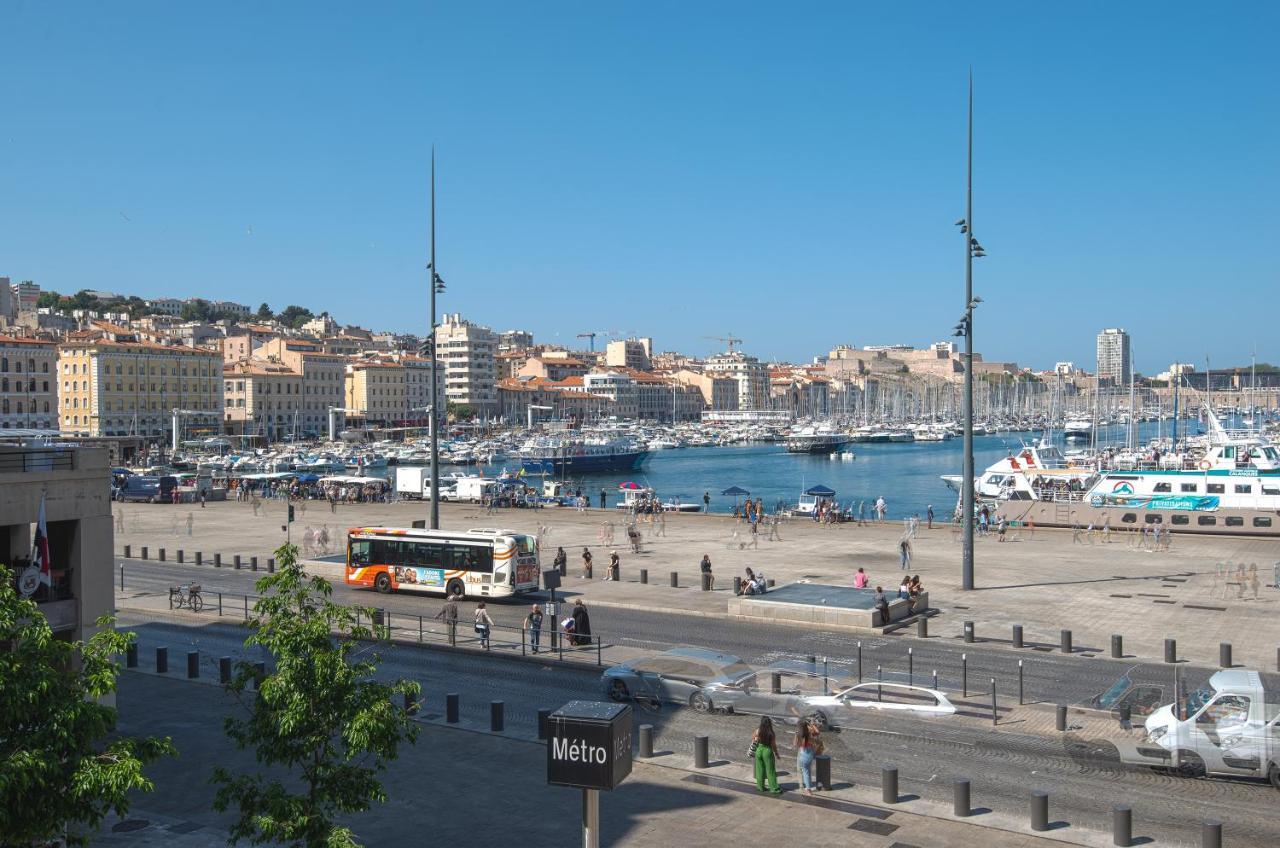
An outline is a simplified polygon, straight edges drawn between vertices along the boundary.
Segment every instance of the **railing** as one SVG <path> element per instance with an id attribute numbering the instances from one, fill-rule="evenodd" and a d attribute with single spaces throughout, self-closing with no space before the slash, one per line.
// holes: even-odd
<path id="1" fill-rule="evenodd" d="M 0 449 L 0 473 L 36 473 L 57 470 L 73 470 L 75 461 L 74 451 L 62 449 Z"/>

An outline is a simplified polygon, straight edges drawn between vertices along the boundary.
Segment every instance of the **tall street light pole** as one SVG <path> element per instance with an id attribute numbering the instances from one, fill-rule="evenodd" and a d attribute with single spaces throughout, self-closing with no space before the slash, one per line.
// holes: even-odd
<path id="1" fill-rule="evenodd" d="M 442 283 L 436 269 L 435 208 L 435 149 L 433 145 L 431 155 L 430 223 L 430 262 L 428 267 L 430 284 L 430 320 L 427 352 L 431 369 L 430 379 L 431 395 L 429 418 L 430 436 L 430 496 L 431 500 L 430 515 L 430 529 L 439 529 L 439 483 L 438 422 L 440 414 L 438 399 L 438 363 L 436 347 L 436 297 L 438 289 L 442 288 Z"/>

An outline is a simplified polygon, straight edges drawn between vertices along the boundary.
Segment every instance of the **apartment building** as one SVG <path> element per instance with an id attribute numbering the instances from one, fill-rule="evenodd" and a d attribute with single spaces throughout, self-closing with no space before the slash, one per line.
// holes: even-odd
<path id="1" fill-rule="evenodd" d="M 1122 328 L 1107 328 L 1096 336 L 1097 374 L 1099 381 L 1110 381 L 1114 384 L 1122 385 L 1128 382 L 1131 370 L 1130 335 Z"/>
<path id="2" fill-rule="evenodd" d="M 386 426 L 403 423 L 408 413 L 406 367 L 399 363 L 368 360 L 347 363 L 345 373 L 345 406 L 347 419 L 360 418 L 365 424 Z"/>
<path id="3" fill-rule="evenodd" d="M 734 380 L 738 385 L 738 408 L 742 410 L 766 409 L 770 407 L 770 393 L 769 378 L 767 366 L 754 357 L 745 354 L 740 351 L 730 351 L 707 358 L 704 364 L 704 371 L 710 375 L 727 377 Z"/>
<path id="4" fill-rule="evenodd" d="M 207 412 L 209 427 L 221 420 L 223 412 L 223 364 L 220 352 L 147 342 L 116 341 L 108 338 L 72 339 L 58 346 L 58 371 L 61 430 L 67 434 L 91 436 L 134 435 L 158 437 L 169 432 L 173 409 Z M 202 422 L 197 417 L 187 426 L 199 429 Z"/>
<path id="5" fill-rule="evenodd" d="M 648 338 L 638 339 L 633 339 L 609 341 L 605 351 L 605 365 L 611 367 L 623 367 L 640 371 L 648 371 L 651 365 L 652 340 Z"/>
<path id="6" fill-rule="evenodd" d="M 57 430 L 59 426 L 57 402 L 57 343 L 29 338 L 0 335 L 0 431 L 17 428 L 26 429 Z"/>
<path id="7" fill-rule="evenodd" d="M 399 354 L 392 358 L 405 367 L 405 419 L 409 422 L 427 424 L 430 412 L 427 407 L 433 407 L 442 411 L 446 409 L 446 368 L 439 362 L 434 363 L 436 374 L 436 401 L 432 401 L 431 389 L 432 359 L 412 354 Z"/>
<path id="8" fill-rule="evenodd" d="M 496 337 L 489 328 L 471 323 L 455 313 L 445 315 L 437 330 L 436 356 L 446 367 L 446 398 L 449 403 L 469 406 L 479 414 L 494 414 L 497 410 L 495 353 L 497 345 Z"/>
<path id="9" fill-rule="evenodd" d="M 225 365 L 223 373 L 224 406 L 223 425 L 226 434 L 259 436 L 268 441 L 277 441 L 301 432 L 303 425 L 301 418 L 304 399 L 302 375 L 282 363 L 255 359 Z"/>
<path id="10" fill-rule="evenodd" d="M 582 377 L 583 391 L 609 400 L 611 413 L 619 418 L 634 419 L 639 416 L 639 407 L 636 382 L 630 375 L 619 371 L 594 371 Z"/>
<path id="11" fill-rule="evenodd" d="M 527 358 L 514 376 L 519 377 L 538 377 L 552 381 L 560 381 L 569 377 L 585 375 L 589 370 L 586 364 L 578 359 L 570 357 L 554 357 L 532 356 Z"/>
<path id="12" fill-rule="evenodd" d="M 319 436 L 327 433 L 329 409 L 344 407 L 347 357 L 324 352 L 322 345 L 318 342 L 276 336 L 257 347 L 257 358 L 281 363 L 302 376 L 303 397 L 299 421 L 299 433 L 304 436 L 310 434 Z"/>
<path id="13" fill-rule="evenodd" d="M 684 386 L 695 388 L 700 392 L 704 409 L 717 410 L 739 409 L 738 394 L 738 381 L 731 377 L 705 373 L 687 368 L 682 368 L 674 373 L 673 378 Z"/>

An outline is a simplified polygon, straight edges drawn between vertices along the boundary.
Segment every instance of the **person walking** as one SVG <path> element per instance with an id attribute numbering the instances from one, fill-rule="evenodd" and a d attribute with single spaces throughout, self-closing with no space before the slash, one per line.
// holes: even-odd
<path id="1" fill-rule="evenodd" d="M 927 529 L 932 530 L 935 515 L 933 507 L 930 503 L 927 507 L 926 518 L 927 516 Z"/>
<path id="2" fill-rule="evenodd" d="M 591 641 L 591 625 L 588 610 L 580 598 L 575 600 L 571 614 L 574 624 L 574 630 L 577 645 L 589 645 Z"/>
<path id="3" fill-rule="evenodd" d="M 801 785 L 806 795 L 813 795 L 814 784 L 811 769 L 817 756 L 812 723 L 806 718 L 802 718 L 799 722 L 794 742 L 797 752 L 797 770 L 800 775 Z"/>
<path id="4" fill-rule="evenodd" d="M 776 765 L 777 743 L 771 719 L 767 716 L 761 718 L 759 726 L 754 732 L 752 738 L 751 751 L 754 761 L 754 774 L 758 791 L 777 795 L 781 793 L 776 774 Z"/>
<path id="5" fill-rule="evenodd" d="M 714 576 L 712 572 L 712 566 L 709 554 L 704 554 L 700 563 L 700 573 L 707 576 L 706 578 L 709 590 L 714 590 Z"/>
<path id="6" fill-rule="evenodd" d="M 459 612 L 458 607 L 458 596 L 456 593 L 447 596 L 446 600 L 435 617 L 437 619 L 443 619 L 447 627 L 448 639 L 450 645 L 456 645 L 456 630 Z"/>
<path id="7" fill-rule="evenodd" d="M 593 558 L 588 548 L 584 546 L 582 556 L 583 569 L 579 579 L 592 579 L 592 564 Z"/>
<path id="8" fill-rule="evenodd" d="M 203 510 L 206 506 L 206 492 L 204 489 L 200 489 L 199 494 L 200 505 Z"/>
<path id="9" fill-rule="evenodd" d="M 704 509 L 704 513 L 709 513 L 709 508 L 710 498 L 709 491 L 704 491 L 703 499 Z"/>
<path id="10" fill-rule="evenodd" d="M 912 554 L 910 540 L 904 537 L 899 544 L 901 563 L 901 567 L 904 571 L 909 568 Z"/>
<path id="11" fill-rule="evenodd" d="M 553 565 L 562 575 L 566 573 L 567 559 L 567 554 L 562 546 L 558 548 L 553 561 Z"/>
<path id="12" fill-rule="evenodd" d="M 530 643 L 532 649 L 532 653 L 538 654 L 540 650 L 540 636 L 544 618 L 544 614 L 539 604 L 534 604 L 531 611 L 526 618 L 526 629 L 529 633 Z"/>
<path id="13" fill-rule="evenodd" d="M 490 634 L 493 622 L 487 611 L 485 602 L 481 601 L 478 605 L 475 611 L 475 631 L 479 635 L 481 647 L 488 650 L 490 646 Z"/>

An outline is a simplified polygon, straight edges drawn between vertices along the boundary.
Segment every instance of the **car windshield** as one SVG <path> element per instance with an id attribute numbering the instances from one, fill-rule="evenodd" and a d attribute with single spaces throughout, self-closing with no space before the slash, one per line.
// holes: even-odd
<path id="1" fill-rule="evenodd" d="M 1215 690 L 1207 686 L 1196 690 L 1191 693 L 1179 704 L 1181 715 L 1188 718 L 1199 712 L 1215 694 Z"/>
<path id="2" fill-rule="evenodd" d="M 1096 697 L 1095 702 L 1098 708 L 1104 709 L 1108 709 L 1112 706 L 1128 691 L 1132 684 L 1130 678 L 1126 675 L 1118 680 L 1110 688 L 1100 695 Z"/>

